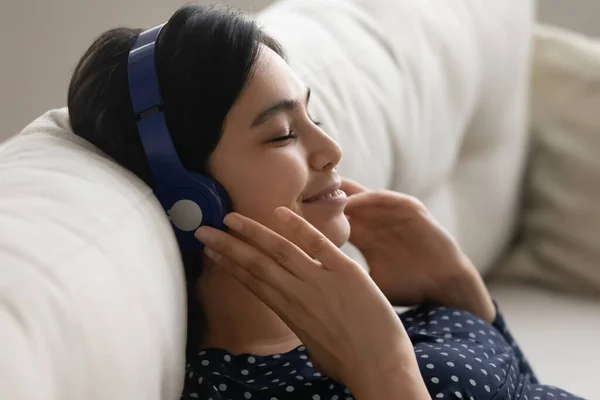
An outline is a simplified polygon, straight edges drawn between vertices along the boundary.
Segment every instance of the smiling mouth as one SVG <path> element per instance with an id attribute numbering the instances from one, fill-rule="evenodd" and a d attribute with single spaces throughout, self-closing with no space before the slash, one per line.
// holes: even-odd
<path id="1" fill-rule="evenodd" d="M 303 201 L 303 203 L 311 203 L 327 201 L 334 200 L 338 200 L 345 199 L 346 195 L 346 193 L 339 189 L 337 189 L 330 192 L 324 193 L 317 196 L 314 196 L 310 198 Z"/>

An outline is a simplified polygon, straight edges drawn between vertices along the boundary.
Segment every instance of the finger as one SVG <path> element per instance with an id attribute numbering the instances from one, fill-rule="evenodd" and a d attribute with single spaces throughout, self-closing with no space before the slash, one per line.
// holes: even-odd
<path id="1" fill-rule="evenodd" d="M 368 191 L 370 190 L 366 187 L 353 180 L 347 178 L 343 178 L 342 180 L 341 189 L 343 191 L 349 196 Z"/>
<path id="2" fill-rule="evenodd" d="M 298 279 L 287 270 L 283 268 L 273 260 L 255 248 L 239 239 L 223 231 L 206 226 L 204 226 L 195 231 L 196 238 L 205 243 L 208 249 L 212 250 L 223 257 L 225 256 L 236 265 L 250 273 L 255 281 L 261 281 L 270 286 L 276 288 L 281 288 L 284 283 L 289 284 Z M 209 256 L 211 255 L 210 251 L 204 251 Z"/>
<path id="3" fill-rule="evenodd" d="M 255 246 L 266 254 L 271 257 L 271 259 L 297 277 L 303 280 L 312 272 L 311 267 L 321 266 L 313 260 L 302 250 L 282 236 L 261 224 L 251 219 L 237 213 L 230 213 L 225 217 L 224 222 L 227 226 L 248 241 L 251 241 Z"/>
<path id="4" fill-rule="evenodd" d="M 257 279 L 256 275 L 245 268 L 242 268 L 228 257 L 215 251 L 207 246 L 204 251 L 213 262 L 217 268 L 221 268 L 244 286 L 274 311 L 279 312 L 281 308 L 290 302 L 285 290 L 280 289 L 285 288 L 289 289 L 291 283 L 286 281 L 285 278 L 279 282 L 277 287 L 265 283 L 264 279 Z M 277 280 L 277 275 L 272 278 Z"/>
<path id="5" fill-rule="evenodd" d="M 309 223 L 286 207 L 278 207 L 275 211 L 275 215 L 279 218 L 282 223 L 283 229 L 286 235 L 292 242 L 296 243 L 304 249 L 308 255 L 319 260 L 325 269 L 333 269 L 343 260 L 347 259 L 346 255 L 326 237 Z"/>
<path id="6" fill-rule="evenodd" d="M 352 215 L 360 211 L 367 209 L 374 211 L 390 212 L 388 211 L 393 208 L 396 213 L 400 210 L 406 210 L 409 214 L 413 214 L 417 211 L 425 210 L 425 208 L 419 200 L 411 196 L 387 190 L 382 190 L 363 193 L 348 198 L 348 201 L 344 210 L 345 214 Z"/>

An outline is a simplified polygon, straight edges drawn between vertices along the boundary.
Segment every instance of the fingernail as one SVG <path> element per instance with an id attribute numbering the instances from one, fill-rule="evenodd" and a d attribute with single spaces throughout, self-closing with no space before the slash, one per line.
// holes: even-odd
<path id="1" fill-rule="evenodd" d="M 203 228 L 205 227 L 200 227 L 195 233 L 195 237 L 200 241 L 206 244 L 209 244 L 213 242 L 214 238 L 214 236 L 210 230 Z"/>
<path id="2" fill-rule="evenodd" d="M 242 224 L 241 220 L 236 215 L 232 214 L 227 214 L 229 215 L 226 215 L 223 221 L 225 225 L 232 229 L 237 231 L 241 230 Z"/>
<path id="3" fill-rule="evenodd" d="M 217 262 L 221 259 L 222 255 L 218 253 L 207 247 L 204 248 L 204 253 L 211 259 L 216 262 Z"/>
<path id="4" fill-rule="evenodd" d="M 289 216 L 288 211 L 283 208 L 277 208 L 274 212 L 277 217 L 283 222 L 285 222 L 289 221 Z"/>

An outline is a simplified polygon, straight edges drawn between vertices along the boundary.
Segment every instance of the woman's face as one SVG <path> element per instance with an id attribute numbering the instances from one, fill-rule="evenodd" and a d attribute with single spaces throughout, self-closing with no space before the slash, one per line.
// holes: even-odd
<path id="1" fill-rule="evenodd" d="M 253 75 L 226 117 L 222 137 L 209 160 L 209 167 L 214 178 L 222 184 L 230 196 L 234 210 L 272 229 L 278 226 L 273 211 L 280 206 L 286 206 L 307 220 L 334 243 L 339 246 L 346 242 L 350 231 L 349 224 L 343 212 L 346 200 L 345 193 L 337 191 L 340 181 L 336 168 L 342 156 L 340 147 L 312 121 L 307 111 L 308 91 L 284 60 L 269 48 L 263 45 Z"/>

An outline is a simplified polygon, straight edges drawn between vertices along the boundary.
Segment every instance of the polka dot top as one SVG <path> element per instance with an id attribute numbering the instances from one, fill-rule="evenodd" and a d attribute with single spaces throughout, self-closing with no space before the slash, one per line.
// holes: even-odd
<path id="1" fill-rule="evenodd" d="M 571 400 L 580 398 L 554 387 L 540 384 L 521 351 L 509 332 L 501 314 L 492 325 L 467 312 L 443 307 L 422 306 L 399 315 L 413 344 L 421 373 L 432 399 L 557 400 Z M 225 400 L 250 399 L 273 400 L 353 400 L 352 393 L 343 385 L 316 371 L 303 345 L 287 353 L 264 356 L 246 354 L 234 355 L 222 349 L 205 349 L 189 358 L 186 373 L 186 379 L 182 400 L 199 399 Z"/>

